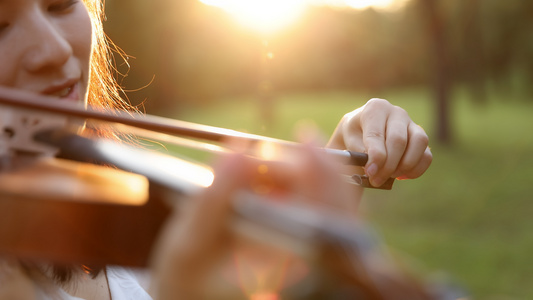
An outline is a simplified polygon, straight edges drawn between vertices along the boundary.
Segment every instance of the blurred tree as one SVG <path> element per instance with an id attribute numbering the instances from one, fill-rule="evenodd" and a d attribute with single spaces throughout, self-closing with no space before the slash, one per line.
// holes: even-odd
<path id="1" fill-rule="evenodd" d="M 399 87 L 432 85 L 435 89 L 439 140 L 451 142 L 452 134 L 449 112 L 452 86 L 466 86 L 473 93 L 471 98 L 482 104 L 487 97 L 487 84 L 506 91 L 509 98 L 515 97 L 517 91 L 533 95 L 533 58 L 533 1 L 513 0 L 410 0 L 403 9 L 395 11 L 339 9 L 330 7 L 311 7 L 299 22 L 269 37 L 269 46 L 274 55 L 268 66 L 269 96 L 286 91 L 346 89 L 366 90 L 379 97 L 381 91 Z M 151 113 L 175 113 L 180 105 L 198 105 L 241 94 L 257 95 L 264 72 L 262 45 L 264 37 L 239 25 L 220 9 L 206 5 L 197 0 L 152 0 L 107 0 L 108 20 L 106 28 L 111 38 L 129 54 L 140 59 L 130 60 L 132 68 L 123 82 L 127 89 L 139 90 L 128 94 L 133 103 L 141 103 L 148 97 L 146 108 Z M 127 68 L 119 62 L 118 70 L 125 72 Z"/>
<path id="2" fill-rule="evenodd" d="M 486 71 L 485 51 L 480 18 L 480 0 L 466 0 L 458 3 L 462 4 L 460 15 L 461 24 L 464 29 L 461 40 L 462 44 L 462 51 L 457 55 L 461 55 L 460 59 L 463 63 L 458 65 L 462 66 L 462 72 L 464 79 L 472 94 L 472 99 L 479 104 L 485 103 L 487 99 L 485 91 Z"/>
<path id="3" fill-rule="evenodd" d="M 439 142 L 447 144 L 451 143 L 450 114 L 450 108 L 451 77 L 449 45 L 446 35 L 446 22 L 438 6 L 439 2 L 432 0 L 419 0 L 420 12 L 426 18 L 431 52 L 433 53 L 433 72 L 435 79 L 434 83 L 437 106 L 437 119 L 436 117 L 437 139 Z"/>
<path id="4" fill-rule="evenodd" d="M 483 28 L 487 41 L 487 60 L 489 74 L 492 81 L 505 90 L 510 96 L 515 86 L 512 85 L 519 74 L 519 78 L 525 86 L 524 92 L 528 92 L 530 96 L 533 95 L 533 91 L 531 83 L 533 80 L 533 63 L 531 57 L 533 54 L 533 2 L 529 1 L 513 0 L 506 1 L 486 0 L 483 6 L 484 17 Z"/>
<path id="5" fill-rule="evenodd" d="M 257 68 L 260 62 L 260 44 L 258 39 L 236 27 L 222 11 L 205 5 L 196 0 L 171 1 L 167 0 L 142 1 L 134 0 L 114 0 L 106 2 L 109 20 L 106 24 L 106 29 L 110 37 L 129 55 L 140 58 L 131 62 L 132 68 L 123 82 L 127 89 L 136 91 L 128 93 L 134 103 L 143 102 L 147 97 L 146 110 L 163 114 L 171 112 L 182 104 L 193 103 L 201 104 L 208 99 L 218 98 L 225 95 L 254 91 L 253 87 L 257 85 Z"/>

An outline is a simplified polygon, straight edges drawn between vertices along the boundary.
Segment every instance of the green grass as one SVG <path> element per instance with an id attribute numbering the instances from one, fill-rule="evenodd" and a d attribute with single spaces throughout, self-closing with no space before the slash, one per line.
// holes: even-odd
<path id="1" fill-rule="evenodd" d="M 529 132 L 533 127 L 533 103 L 493 99 L 484 108 L 471 105 L 465 94 L 457 93 L 454 98 L 453 106 L 454 146 L 446 147 L 433 143 L 434 162 L 424 176 L 416 180 L 396 182 L 393 191 L 367 190 L 362 207 L 362 215 L 374 225 L 393 249 L 418 262 L 428 274 L 444 272 L 469 291 L 473 299 L 533 299 L 533 263 L 529 262 L 533 247 L 533 221 L 530 215 L 533 210 L 533 135 Z M 363 104 L 370 97 L 362 93 L 335 92 L 329 93 L 279 96 L 274 104 L 275 121 L 268 129 L 263 124 L 253 99 L 222 100 L 213 106 L 182 111 L 176 116 L 191 121 L 288 139 L 292 139 L 292 129 L 300 120 L 313 120 L 328 136 L 343 114 Z M 382 96 L 405 108 L 416 122 L 422 125 L 430 135 L 433 131 L 434 113 L 430 95 L 422 90 L 405 90 Z"/>

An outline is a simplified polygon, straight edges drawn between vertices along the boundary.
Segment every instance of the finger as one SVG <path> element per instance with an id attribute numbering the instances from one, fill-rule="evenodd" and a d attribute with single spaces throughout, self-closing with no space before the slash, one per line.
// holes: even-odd
<path id="1" fill-rule="evenodd" d="M 361 119 L 361 125 L 363 133 L 363 143 L 367 152 L 369 159 L 365 167 L 365 171 L 368 176 L 372 178 L 385 163 L 387 155 L 385 140 L 385 135 L 387 120 L 389 116 L 388 107 L 390 105 L 386 100 L 378 99 L 372 99 L 366 104 L 365 108 L 362 112 Z M 374 113 L 377 111 L 382 113 Z"/>
<path id="2" fill-rule="evenodd" d="M 247 171 L 243 156 L 238 154 L 232 154 L 224 157 L 215 169 L 216 177 L 211 187 L 205 190 L 196 198 L 189 201 L 185 207 L 169 218 L 162 231 L 154 248 L 150 263 L 154 270 L 154 275 L 157 279 L 157 290 L 163 298 L 182 293 L 196 295 L 201 292 L 201 284 L 209 273 L 214 262 L 220 259 L 229 249 L 232 243 L 226 226 L 230 213 L 230 205 L 232 192 L 241 185 Z"/>
<path id="3" fill-rule="evenodd" d="M 398 177 L 398 179 L 412 179 L 420 177 L 428 169 L 432 162 L 433 158 L 431 151 L 429 147 L 427 147 L 424 152 L 420 160 L 415 166 L 415 167 L 408 171 Z"/>
<path id="4" fill-rule="evenodd" d="M 360 189 L 354 189 L 354 186 L 345 182 L 341 176 L 336 162 L 332 161 L 317 151 L 315 147 L 308 145 L 303 145 L 300 152 L 300 159 L 294 163 L 293 176 L 291 180 L 290 193 L 292 197 L 297 196 L 293 200 L 300 201 L 320 207 L 324 209 L 340 209 L 344 212 L 351 213 L 356 213 L 358 204 Z"/>
<path id="5" fill-rule="evenodd" d="M 241 185 L 245 174 L 244 158 L 238 154 L 231 154 L 224 157 L 217 165 L 214 172 L 216 177 L 212 185 L 196 197 L 192 199 L 174 213 L 165 226 L 161 240 L 162 244 L 158 247 L 162 252 L 157 256 L 166 257 L 177 264 L 188 263 L 194 263 L 202 257 L 210 257 L 213 249 L 221 248 L 220 238 L 225 236 L 225 224 L 230 212 L 231 196 L 233 191 Z"/>
<path id="6" fill-rule="evenodd" d="M 307 123 L 305 127 L 302 126 L 298 127 L 296 133 L 297 139 L 302 145 L 298 151 L 298 159 L 293 161 L 293 168 L 295 173 L 293 191 L 297 192 L 301 194 L 310 201 L 315 202 L 326 199 L 321 196 L 325 187 L 331 187 L 339 173 L 334 171 L 334 164 L 323 155 L 319 155 L 316 150 L 323 139 L 319 131 L 316 126 L 310 126 Z"/>
<path id="7" fill-rule="evenodd" d="M 409 140 L 406 148 L 402 158 L 396 170 L 392 176 L 395 178 L 403 175 L 409 172 L 415 168 L 422 159 L 425 152 L 428 146 L 428 137 L 424 130 L 419 126 L 412 122 L 411 122 L 408 129 L 409 131 Z"/>
<path id="8" fill-rule="evenodd" d="M 362 132 L 360 126 L 360 117 L 359 117 L 365 106 L 362 106 L 355 110 L 345 114 L 335 129 L 333 134 L 327 144 L 327 148 L 344 149 L 349 149 L 355 151 L 362 152 L 365 150 L 363 145 L 359 142 L 362 141 Z"/>
<path id="9" fill-rule="evenodd" d="M 246 185 L 248 181 L 250 170 L 250 164 L 243 154 L 236 153 L 226 155 L 222 156 L 220 160 L 214 165 L 214 173 L 215 177 L 212 185 L 208 188 L 196 199 L 199 213 L 205 214 L 206 213 L 201 211 L 206 208 L 211 214 L 216 215 L 223 211 L 229 211 L 231 204 L 231 197 L 234 191 Z"/>
<path id="10" fill-rule="evenodd" d="M 306 145 L 302 151 L 302 159 L 295 169 L 297 173 L 297 178 L 295 181 L 295 192 L 305 195 L 305 197 L 319 203 L 326 203 L 331 199 L 330 197 L 334 189 L 339 186 L 341 179 L 338 171 L 335 167 L 337 164 L 327 159 L 322 155 L 321 155 L 310 146 Z"/>
<path id="11" fill-rule="evenodd" d="M 391 177 L 401 160 L 407 146 L 408 136 L 408 127 L 410 120 L 406 112 L 400 109 L 396 109 L 392 115 L 388 118 L 386 133 L 386 151 L 387 153 L 386 160 L 382 168 L 379 169 L 377 174 L 370 178 L 371 183 L 375 186 L 381 186 L 387 179 Z"/>

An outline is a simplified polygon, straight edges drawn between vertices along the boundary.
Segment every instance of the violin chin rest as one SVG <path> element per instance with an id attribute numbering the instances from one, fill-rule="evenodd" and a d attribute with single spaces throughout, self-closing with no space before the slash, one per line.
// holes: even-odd
<path id="1" fill-rule="evenodd" d="M 148 191 L 149 183 L 146 177 L 109 167 L 54 158 L 38 158 L 34 163 L 6 172 L 0 173 L 0 196 L 5 196 L 36 199 L 91 202 L 128 205 L 144 205 L 149 199 Z"/>

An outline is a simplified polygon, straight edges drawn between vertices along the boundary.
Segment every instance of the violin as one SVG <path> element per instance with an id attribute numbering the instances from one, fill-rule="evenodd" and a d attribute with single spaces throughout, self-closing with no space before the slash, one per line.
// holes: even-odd
<path id="1" fill-rule="evenodd" d="M 135 116 L 121 111 L 103 112 L 64 103 L 52 98 L 0 87 L 0 104 L 3 114 L 0 118 L 0 127 L 3 131 L 0 150 L 2 172 L 0 176 L 0 255 L 38 261 L 100 265 L 110 264 L 145 267 L 158 234 L 176 202 L 183 201 L 210 184 L 213 174 L 210 168 L 160 153 L 141 149 L 100 138 L 81 136 L 78 131 L 87 119 L 109 123 L 129 133 L 145 134 L 147 130 L 166 141 L 175 141 L 174 136 L 183 136 L 196 140 L 207 140 L 221 143 L 227 138 L 242 139 L 257 147 L 262 143 L 274 143 L 288 152 L 295 148 L 295 143 L 218 128 L 151 116 Z M 437 299 L 424 284 L 408 276 L 389 259 L 376 236 L 363 224 L 331 212 L 320 211 L 312 207 L 274 203 L 263 196 L 243 191 L 234 200 L 235 231 L 250 235 L 250 228 L 254 228 L 252 235 L 277 236 L 276 241 L 283 240 L 288 247 L 311 263 L 323 276 L 313 277 L 312 292 L 307 288 L 288 292 L 301 298 L 321 297 L 327 295 L 345 296 L 362 295 L 368 299 Z M 364 153 L 327 149 L 320 149 L 323 153 L 342 163 L 364 166 L 368 157 Z M 349 178 L 353 184 L 373 188 L 364 176 L 357 175 Z M 222 146 L 210 147 L 195 141 L 194 145 L 217 152 L 231 151 Z M 378 189 L 391 189 L 392 179 Z M 197 179 L 191 179 L 193 173 L 198 175 Z M 176 170 L 187 170 L 185 175 Z"/>

